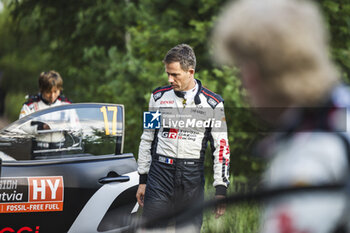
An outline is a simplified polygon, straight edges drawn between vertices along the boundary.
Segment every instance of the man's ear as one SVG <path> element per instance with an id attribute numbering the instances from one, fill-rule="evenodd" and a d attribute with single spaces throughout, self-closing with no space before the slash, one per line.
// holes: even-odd
<path id="1" fill-rule="evenodd" d="M 195 70 L 193 68 L 189 68 L 188 72 L 191 74 L 191 77 L 194 76 Z"/>

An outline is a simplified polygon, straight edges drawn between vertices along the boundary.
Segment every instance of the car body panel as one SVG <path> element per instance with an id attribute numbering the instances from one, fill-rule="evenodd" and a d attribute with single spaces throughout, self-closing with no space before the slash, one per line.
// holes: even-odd
<path id="1" fill-rule="evenodd" d="M 131 153 L 123 154 L 124 118 L 124 110 L 122 105 L 104 104 L 73 104 L 40 111 L 19 120 L 0 132 L 0 150 L 3 154 L 2 159 L 0 185 L 0 232 L 16 232 L 20 229 L 39 233 L 48 232 L 52 233 L 71 232 L 106 232 L 127 227 L 131 220 L 131 213 L 136 211 L 138 206 L 135 198 L 138 182 L 137 165 L 134 157 Z M 46 114 L 62 114 L 62 111 L 73 111 L 78 123 L 68 127 L 60 122 L 63 118 L 50 122 L 42 120 Z M 41 118 L 42 123 L 50 124 L 50 130 L 32 133 L 24 132 L 21 127 L 31 125 L 27 122 L 36 121 Z M 110 153 L 106 154 L 108 148 Z"/>

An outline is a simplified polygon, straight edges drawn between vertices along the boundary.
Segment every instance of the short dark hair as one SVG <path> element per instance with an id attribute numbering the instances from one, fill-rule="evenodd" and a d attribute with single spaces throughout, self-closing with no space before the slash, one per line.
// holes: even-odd
<path id="1" fill-rule="evenodd" d="M 39 82 L 39 86 L 40 92 L 50 91 L 53 87 L 57 87 L 61 92 L 63 89 L 63 80 L 58 72 L 51 70 L 52 71 L 44 72 L 43 72 L 40 74 L 38 82 Z"/>
<path id="2" fill-rule="evenodd" d="M 166 55 L 163 60 L 163 63 L 168 64 L 175 62 L 179 62 L 182 69 L 187 71 L 190 67 L 191 68 L 195 69 L 196 65 L 196 58 L 195 54 L 193 50 L 189 45 L 185 44 L 179 44 L 168 51 Z"/>

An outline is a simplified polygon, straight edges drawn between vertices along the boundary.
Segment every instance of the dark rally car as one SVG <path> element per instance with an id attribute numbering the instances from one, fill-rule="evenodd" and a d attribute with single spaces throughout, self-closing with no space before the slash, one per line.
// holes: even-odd
<path id="1" fill-rule="evenodd" d="M 127 228 L 131 222 L 133 213 L 137 211 L 138 207 L 135 196 L 138 183 L 137 165 L 132 153 L 123 153 L 124 133 L 124 109 L 123 105 L 109 104 L 85 103 L 60 106 L 39 111 L 18 120 L 2 130 L 0 134 L 0 156 L 1 160 L 0 191 L 0 233 L 11 232 L 17 232 L 50 233 L 61 232 L 76 233 L 114 232 Z"/>

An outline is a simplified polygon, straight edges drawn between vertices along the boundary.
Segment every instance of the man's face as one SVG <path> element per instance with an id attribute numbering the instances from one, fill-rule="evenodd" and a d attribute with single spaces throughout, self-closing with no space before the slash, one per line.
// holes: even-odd
<path id="1" fill-rule="evenodd" d="M 42 93 L 42 97 L 51 104 L 54 103 L 60 94 L 60 90 L 56 87 L 52 87 L 52 89 L 48 91 L 43 91 Z"/>
<path id="2" fill-rule="evenodd" d="M 168 77 L 168 81 L 175 91 L 185 91 L 189 90 L 194 87 L 194 69 L 190 67 L 188 71 L 184 71 L 181 67 L 179 62 L 172 62 L 174 63 L 165 64 L 165 72 L 167 73 Z"/>

